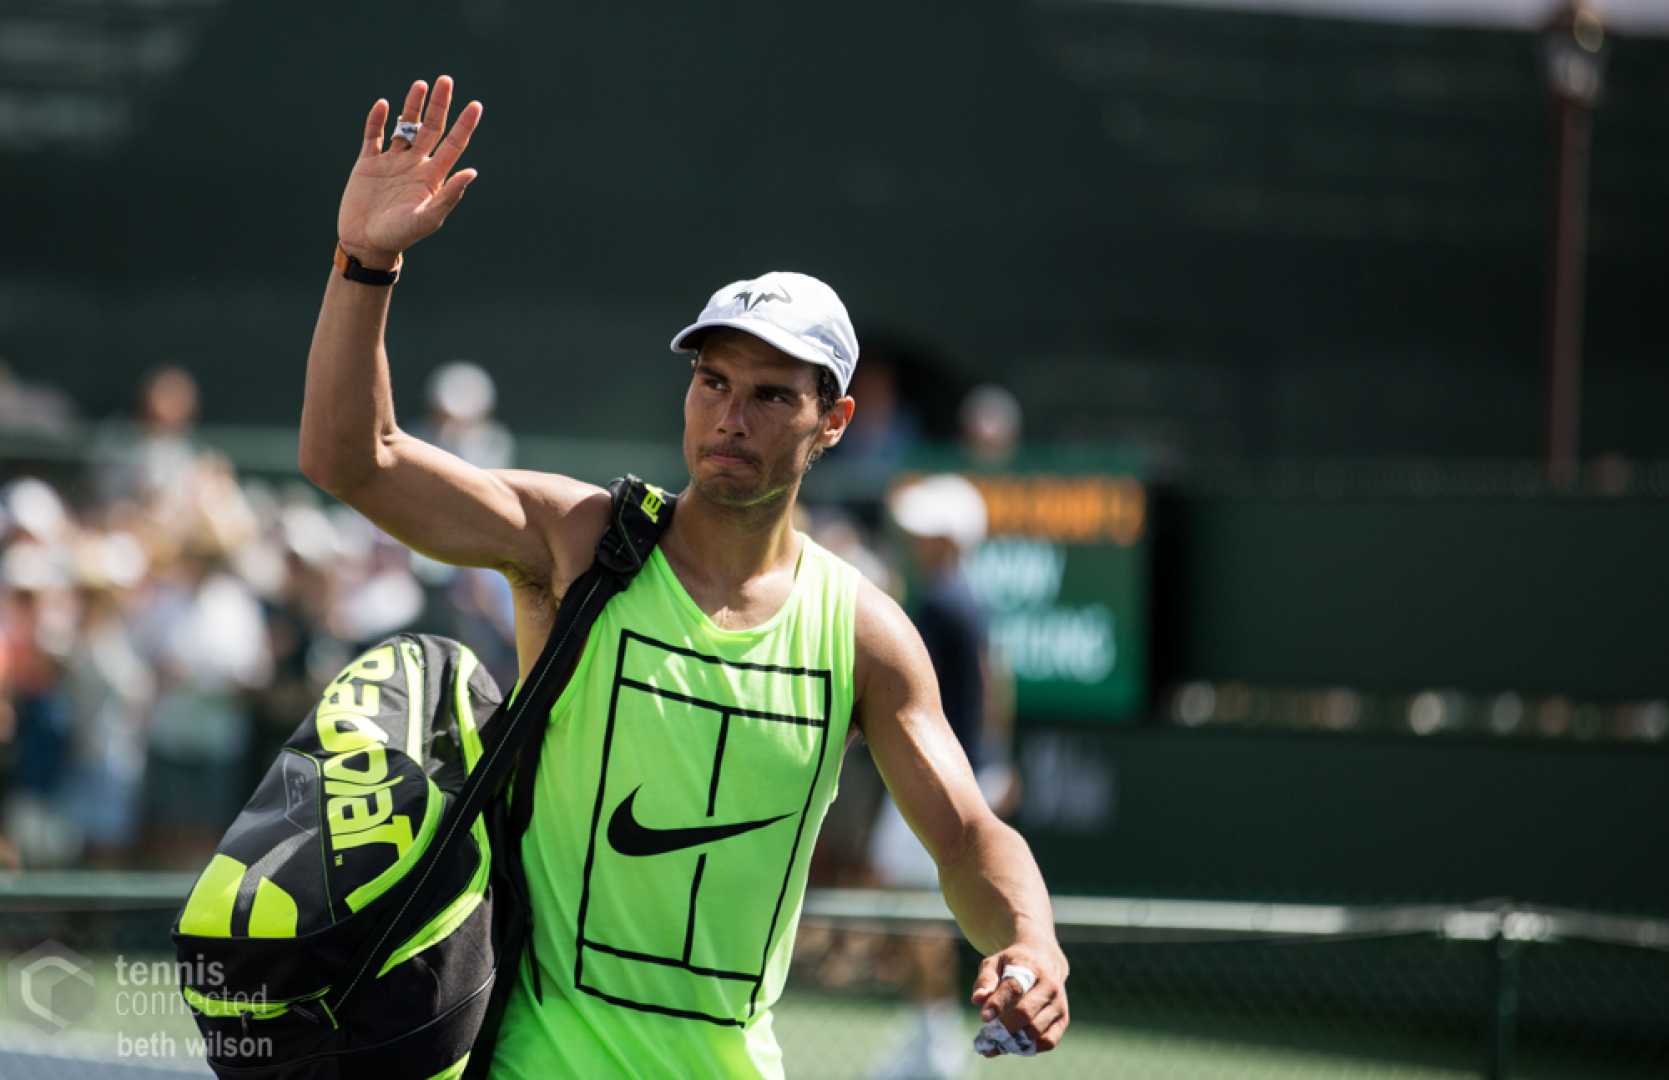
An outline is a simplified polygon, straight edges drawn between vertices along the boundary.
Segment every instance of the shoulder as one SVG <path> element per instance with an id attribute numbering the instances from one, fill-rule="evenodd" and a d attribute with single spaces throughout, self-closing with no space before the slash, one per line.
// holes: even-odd
<path id="1" fill-rule="evenodd" d="M 870 580 L 859 575 L 854 621 L 858 655 L 860 662 L 866 656 L 879 657 L 894 653 L 915 633 L 914 624 L 894 598 Z"/>
<path id="2" fill-rule="evenodd" d="M 548 588 L 558 596 L 590 565 L 597 543 L 610 522 L 611 498 L 607 489 L 563 474 L 523 469 L 492 469 L 493 474 L 514 492 L 523 509 L 527 524 L 544 538 L 551 557 L 551 581 L 529 583 Z"/>
<path id="3" fill-rule="evenodd" d="M 822 543 L 805 530 L 797 530 L 803 538 L 806 556 L 820 564 L 819 571 L 828 585 L 842 594 L 839 604 L 850 609 L 855 648 L 860 654 L 873 629 L 869 624 L 876 617 L 878 608 L 886 605 L 897 606 L 864 570 L 860 564 Z"/>
<path id="4" fill-rule="evenodd" d="M 895 599 L 873 583 L 860 575 L 855 615 L 854 693 L 857 701 L 909 698 L 923 679 L 931 683 L 931 665 L 920 632 Z"/>

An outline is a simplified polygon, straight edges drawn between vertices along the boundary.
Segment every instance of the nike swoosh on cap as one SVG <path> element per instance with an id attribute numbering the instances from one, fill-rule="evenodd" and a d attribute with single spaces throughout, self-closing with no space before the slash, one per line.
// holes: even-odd
<path id="1" fill-rule="evenodd" d="M 608 823 L 607 838 L 615 851 L 628 856 L 651 856 L 729 838 L 776 822 L 793 815 L 787 813 L 764 819 L 707 826 L 667 828 L 649 828 L 638 822 L 633 813 L 633 802 L 641 785 L 630 793 L 617 805 Z"/>

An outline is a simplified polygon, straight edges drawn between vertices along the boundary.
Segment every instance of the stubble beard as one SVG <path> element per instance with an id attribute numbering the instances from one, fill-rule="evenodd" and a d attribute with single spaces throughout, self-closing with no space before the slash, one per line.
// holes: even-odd
<path id="1" fill-rule="evenodd" d="M 731 477 L 705 478 L 692 474 L 691 482 L 704 500 L 716 506 L 737 510 L 754 510 L 780 501 L 786 497 L 786 488 L 773 489 L 763 477 L 752 483 Z"/>
<path id="2" fill-rule="evenodd" d="M 770 509 L 786 501 L 795 487 L 794 482 L 778 483 L 779 477 L 762 471 L 762 463 L 755 463 L 755 475 L 751 480 L 731 474 L 725 474 L 715 478 L 702 476 L 699 469 L 690 470 L 691 486 L 698 492 L 703 500 L 715 506 L 751 514 Z"/>

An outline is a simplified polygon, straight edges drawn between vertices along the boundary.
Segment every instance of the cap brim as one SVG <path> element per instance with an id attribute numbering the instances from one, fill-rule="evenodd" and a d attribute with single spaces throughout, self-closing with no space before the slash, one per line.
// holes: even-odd
<path id="1" fill-rule="evenodd" d="M 839 379 L 839 373 L 825 355 L 811 347 L 795 335 L 772 323 L 742 318 L 713 318 L 699 321 L 683 329 L 672 339 L 670 347 L 673 352 L 696 352 L 696 348 L 688 344 L 688 339 L 697 332 L 720 327 L 727 327 L 747 332 L 797 359 L 831 369 Z"/>

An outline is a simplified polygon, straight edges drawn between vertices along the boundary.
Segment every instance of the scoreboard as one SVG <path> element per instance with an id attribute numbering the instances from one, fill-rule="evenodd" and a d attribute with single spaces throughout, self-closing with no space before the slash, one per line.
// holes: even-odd
<path id="1" fill-rule="evenodd" d="M 989 522 L 987 540 L 965 558 L 964 569 L 989 618 L 992 643 L 1014 673 L 1018 709 L 1027 715 L 1069 721 L 1127 722 L 1141 718 L 1148 698 L 1149 504 L 1145 485 L 1136 475 L 1116 470 L 983 471 L 958 469 L 985 497 Z M 920 473 L 899 477 L 905 483 Z"/>

